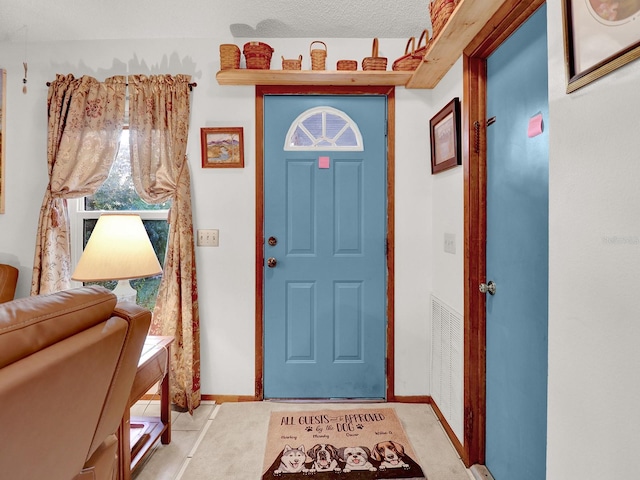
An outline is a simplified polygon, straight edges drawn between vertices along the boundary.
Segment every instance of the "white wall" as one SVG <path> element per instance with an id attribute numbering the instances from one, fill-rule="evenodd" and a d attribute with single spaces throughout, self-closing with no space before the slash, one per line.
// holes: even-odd
<path id="1" fill-rule="evenodd" d="M 432 250 L 433 272 L 433 294 L 462 316 L 464 308 L 463 274 L 464 246 L 464 204 L 463 181 L 463 166 L 458 166 L 433 176 L 432 197 L 432 217 L 433 239 Z M 464 100 L 462 94 L 462 58 L 460 58 L 434 90 L 432 94 L 434 99 L 433 110 L 428 113 L 429 119 L 433 116 L 450 101 L 455 97 L 459 97 L 461 104 Z M 455 238 L 455 254 L 444 251 L 444 242 L 445 234 L 452 234 Z"/>
<path id="2" fill-rule="evenodd" d="M 640 61 L 636 61 L 569 95 L 565 94 L 565 81 L 561 5 L 559 0 L 548 1 L 550 126 L 550 225 L 548 439 L 548 480 L 630 478 L 637 475 L 640 446 L 640 409 L 638 405 L 640 394 L 640 311 L 638 302 L 640 262 L 640 107 Z"/>
<path id="3" fill-rule="evenodd" d="M 433 279 L 432 294 L 436 297 L 439 304 L 444 304 L 452 314 L 451 318 L 464 319 L 464 291 L 463 287 L 464 261 L 464 214 L 463 167 L 459 166 L 432 176 L 432 240 L 431 251 Z M 463 346 L 464 330 L 463 321 L 457 322 L 452 321 L 445 324 L 450 330 L 444 329 L 440 340 L 435 329 L 434 341 L 447 344 L 440 347 L 442 359 L 433 358 L 431 381 L 441 381 L 439 389 L 433 383 L 431 388 L 434 400 L 460 442 L 463 443 L 464 395 L 464 350 Z M 461 57 L 433 91 L 434 109 L 428 113 L 429 119 L 455 97 L 459 97 L 462 105 L 462 59 Z M 444 252 L 445 234 L 454 236 L 455 253 Z M 431 298 L 425 298 L 428 303 L 429 313 L 431 313 Z M 432 355 L 438 355 L 437 349 Z M 431 327 L 428 334 L 431 338 Z"/>
<path id="4" fill-rule="evenodd" d="M 46 183 L 46 82 L 54 79 L 56 74 L 92 75 L 99 79 L 116 74 L 189 73 L 198 84 L 192 94 L 192 113 L 188 152 L 193 182 L 194 228 L 217 228 L 220 232 L 220 247 L 196 249 L 201 321 L 202 393 L 216 395 L 254 395 L 255 293 L 254 281 L 255 189 L 255 137 L 254 86 L 218 86 L 214 75 L 219 69 L 218 44 L 235 42 L 233 38 L 216 37 L 196 40 L 103 41 L 29 44 L 28 52 L 28 94 L 22 94 L 24 44 L 0 43 L 0 67 L 7 69 L 6 214 L 0 216 L 0 261 L 20 267 L 19 297 L 28 295 L 32 268 L 38 215 Z M 436 97 L 433 91 L 396 89 L 396 267 L 395 271 L 396 333 L 396 360 L 395 387 L 397 395 L 429 395 L 429 347 L 430 317 L 428 301 L 432 286 L 432 178 L 430 174 L 428 129 L 430 119 L 459 89 L 461 73 L 457 66 L 452 88 L 439 87 L 447 100 Z M 244 126 L 245 169 L 201 169 L 199 127 L 226 126 Z M 334 68 L 337 59 L 361 59 L 371 53 L 371 39 L 326 40 L 328 47 L 327 68 Z M 279 69 L 281 56 L 292 59 L 303 53 L 303 68 L 309 69 L 308 51 L 311 39 L 272 39 L 267 42 L 276 49 L 272 66 Z M 406 39 L 380 41 L 380 54 L 392 60 L 403 53 Z M 451 292 L 444 295 L 455 304 L 458 293 Z M 445 279 L 440 285 L 456 284 Z M 441 178 L 460 176 L 455 172 Z"/>
<path id="5" fill-rule="evenodd" d="M 433 264 L 433 294 L 462 316 L 464 309 L 463 272 L 464 250 L 464 211 L 463 168 L 459 166 L 432 176 L 432 215 L 431 219 L 433 228 L 432 237 L 433 242 L 431 252 Z M 461 106 L 463 101 L 462 84 L 462 58 L 460 58 L 434 90 L 433 97 L 437 108 L 430 117 L 434 115 L 455 97 L 459 97 Z M 445 234 L 455 235 L 455 255 L 444 251 L 444 240 Z M 430 162 L 427 167 L 431 169 Z"/>
<path id="6" fill-rule="evenodd" d="M 428 365 L 430 373 L 431 355 L 431 293 L 435 294 L 452 308 L 462 313 L 461 275 L 463 270 L 462 231 L 462 166 L 437 175 L 431 175 L 430 144 L 430 119 L 453 98 L 462 96 L 462 63 L 460 59 L 445 76 L 438 86 L 431 91 L 397 88 L 398 109 L 396 121 L 396 251 L 396 287 L 395 291 L 396 347 L 396 393 L 400 395 L 423 395 L 425 390 L 423 378 L 399 375 L 417 365 Z M 443 252 L 444 231 L 455 234 L 458 243 L 455 255 Z"/>

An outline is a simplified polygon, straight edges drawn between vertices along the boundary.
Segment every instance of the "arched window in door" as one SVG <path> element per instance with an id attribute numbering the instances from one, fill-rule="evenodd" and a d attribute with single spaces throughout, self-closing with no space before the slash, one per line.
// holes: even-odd
<path id="1" fill-rule="evenodd" d="M 352 151 L 363 151 L 364 147 L 361 133 L 356 123 L 344 112 L 329 106 L 319 106 L 307 110 L 298 116 L 291 125 L 286 136 L 284 150 L 290 151 L 295 150 Z"/>

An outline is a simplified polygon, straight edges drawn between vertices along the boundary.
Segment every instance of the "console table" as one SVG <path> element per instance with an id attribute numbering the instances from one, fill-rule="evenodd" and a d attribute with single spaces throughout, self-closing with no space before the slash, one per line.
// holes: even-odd
<path id="1" fill-rule="evenodd" d="M 170 347 L 174 337 L 162 336 L 148 336 L 143 347 L 136 374 L 129 399 L 129 406 L 132 406 L 146 394 L 156 383 L 160 382 L 160 417 L 130 417 L 130 408 L 126 408 L 120 427 L 118 436 L 119 474 L 118 479 L 123 480 L 130 480 L 132 472 L 144 458 L 158 439 L 164 444 L 169 444 L 171 439 L 170 385 L 169 372 Z"/>

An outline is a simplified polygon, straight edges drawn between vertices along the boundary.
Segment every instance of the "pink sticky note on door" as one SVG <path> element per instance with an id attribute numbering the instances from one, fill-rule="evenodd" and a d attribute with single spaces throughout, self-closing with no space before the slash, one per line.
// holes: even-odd
<path id="1" fill-rule="evenodd" d="M 318 159 L 318 168 L 322 169 L 326 169 L 330 168 L 330 157 L 326 156 L 320 156 Z"/>
<path id="2" fill-rule="evenodd" d="M 528 128 L 528 137 L 533 137 L 539 135 L 543 132 L 543 118 L 541 113 L 539 113 L 530 118 Z"/>

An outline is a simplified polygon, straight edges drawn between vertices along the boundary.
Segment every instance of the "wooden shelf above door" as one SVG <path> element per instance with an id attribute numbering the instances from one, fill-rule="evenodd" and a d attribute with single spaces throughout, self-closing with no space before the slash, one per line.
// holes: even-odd
<path id="1" fill-rule="evenodd" d="M 317 85 L 344 86 L 348 85 L 357 86 L 382 86 L 391 85 L 404 86 L 411 77 L 413 72 L 377 71 L 349 71 L 305 70 L 267 70 L 245 69 L 230 69 L 217 72 L 216 79 L 220 85 Z"/>
<path id="2" fill-rule="evenodd" d="M 429 43 L 424 60 L 414 72 L 386 71 L 354 71 L 272 70 L 238 69 L 220 70 L 215 77 L 220 85 L 280 85 L 355 86 L 405 86 L 409 88 L 433 89 L 459 58 L 469 43 L 503 5 L 519 3 L 523 0 L 460 0 L 455 10 L 438 36 Z"/>
<path id="3" fill-rule="evenodd" d="M 445 25 L 436 38 L 431 41 L 427 48 L 424 59 L 405 86 L 409 88 L 423 88 L 430 89 L 434 88 L 459 58 L 469 43 L 491 19 L 501 6 L 506 3 L 515 3 L 511 0 L 461 0 Z"/>

